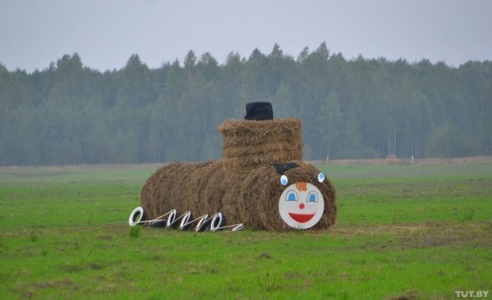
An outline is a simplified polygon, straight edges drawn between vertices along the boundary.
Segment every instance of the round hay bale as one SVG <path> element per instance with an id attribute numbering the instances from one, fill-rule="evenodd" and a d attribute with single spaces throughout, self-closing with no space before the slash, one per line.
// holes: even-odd
<path id="1" fill-rule="evenodd" d="M 286 187 L 282 186 L 280 182 L 281 174 L 278 173 L 273 165 L 264 165 L 242 175 L 241 183 L 237 186 L 239 189 L 226 194 L 223 201 L 224 205 L 222 212 L 227 218 L 234 222 L 242 222 L 247 227 L 255 229 L 283 231 L 292 229 L 282 220 L 279 214 L 279 198 Z M 336 223 L 336 196 L 334 188 L 331 182 L 326 178 L 321 184 L 317 179 L 319 171 L 311 165 L 297 161 L 296 163 L 300 167 L 292 168 L 281 175 L 286 175 L 291 183 L 300 182 L 306 182 L 315 185 L 321 193 L 324 199 L 324 213 L 320 220 L 313 228 L 318 229 L 326 229 Z"/>
<path id="2" fill-rule="evenodd" d="M 285 188 L 280 183 L 281 176 L 273 165 L 264 165 L 245 172 L 235 172 L 229 168 L 227 159 L 200 163 L 173 163 L 156 171 L 147 181 L 142 190 L 141 197 L 143 207 L 147 217 L 151 219 L 160 216 L 173 209 L 177 209 L 179 216 L 189 210 L 196 217 L 206 214 L 212 215 L 217 212 L 221 212 L 229 225 L 242 223 L 248 228 L 264 230 L 275 230 L 279 231 L 292 229 L 280 218 L 278 205 L 280 196 Z M 325 229 L 334 224 L 336 220 L 336 198 L 333 186 L 327 178 L 321 184 L 317 179 L 319 171 L 311 165 L 296 161 L 297 167 L 290 169 L 283 173 L 289 178 L 289 182 L 307 182 L 317 186 L 324 199 L 324 213 L 320 220 L 313 228 Z"/>

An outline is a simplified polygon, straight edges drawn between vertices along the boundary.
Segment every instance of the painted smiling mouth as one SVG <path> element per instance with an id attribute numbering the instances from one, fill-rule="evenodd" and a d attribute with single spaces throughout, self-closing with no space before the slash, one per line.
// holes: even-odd
<path id="1" fill-rule="evenodd" d="M 315 214 L 304 214 L 288 213 L 291 218 L 296 221 L 300 223 L 305 223 L 312 219 L 313 218 Z"/>

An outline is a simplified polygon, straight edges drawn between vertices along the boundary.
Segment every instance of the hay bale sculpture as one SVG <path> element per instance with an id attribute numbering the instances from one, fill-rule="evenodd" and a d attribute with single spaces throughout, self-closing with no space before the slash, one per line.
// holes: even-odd
<path id="1" fill-rule="evenodd" d="M 271 104 L 266 102 L 255 102 L 246 104 L 247 114 L 244 120 L 228 120 L 218 127 L 223 136 L 223 159 L 193 163 L 175 162 L 158 169 L 146 182 L 141 191 L 141 205 L 130 214 L 129 225 L 145 224 L 155 226 L 176 227 L 182 230 L 192 228 L 198 232 L 210 228 L 211 232 L 224 228 L 231 228 L 235 231 L 244 227 L 259 230 L 269 230 L 282 231 L 292 229 L 325 229 L 335 223 L 337 210 L 335 191 L 331 182 L 312 165 L 304 163 L 302 159 L 303 144 L 301 134 L 301 121 L 295 118 L 274 119 Z"/>

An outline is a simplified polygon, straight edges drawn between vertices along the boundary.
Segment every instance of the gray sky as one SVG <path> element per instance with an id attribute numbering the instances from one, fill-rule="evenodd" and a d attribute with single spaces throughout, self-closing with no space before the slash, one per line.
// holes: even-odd
<path id="1" fill-rule="evenodd" d="M 164 62 L 182 61 L 189 50 L 194 50 L 198 57 L 208 51 L 222 64 L 230 52 L 236 52 L 247 58 L 256 47 L 264 54 L 270 53 L 276 42 L 285 53 L 296 58 L 306 45 L 312 52 L 324 41 L 331 53 L 341 53 L 347 60 L 362 55 L 365 59 L 382 57 L 392 60 L 403 58 L 412 63 L 425 58 L 434 63 L 441 61 L 456 67 L 469 60 L 492 60 L 492 0 L 342 0 L 338 1 L 298 0 L 217 0 L 177 1 L 155 0 L 0 0 L 0 63 L 10 70 L 18 68 L 31 72 L 36 69 L 43 70 L 66 54 L 78 53 L 84 65 L 101 71 L 123 68 L 131 54 L 138 54 L 143 62 L 152 68 L 159 68 Z"/>

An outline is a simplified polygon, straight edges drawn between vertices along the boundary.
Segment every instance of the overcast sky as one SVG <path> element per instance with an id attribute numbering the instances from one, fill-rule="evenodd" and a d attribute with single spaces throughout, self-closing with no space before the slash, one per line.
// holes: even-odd
<path id="1" fill-rule="evenodd" d="M 247 58 L 255 48 L 268 55 L 276 42 L 284 53 L 296 58 L 306 45 L 312 52 L 324 41 L 331 53 L 341 53 L 347 60 L 362 55 L 365 59 L 382 57 L 392 60 L 403 58 L 412 63 L 428 58 L 433 63 L 441 61 L 456 67 L 469 60 L 492 60 L 492 0 L 343 0 L 337 1 L 293 0 L 200 0 L 194 1 L 178 0 L 174 1 L 158 0 L 0 0 L 0 63 L 10 70 L 21 69 L 31 72 L 36 69 L 43 70 L 66 54 L 78 53 L 84 65 L 101 71 L 123 68 L 131 54 L 138 54 L 143 62 L 151 68 L 158 68 L 164 63 L 184 58 L 190 49 L 199 57 L 207 51 L 222 64 L 230 52 L 236 52 Z"/>

